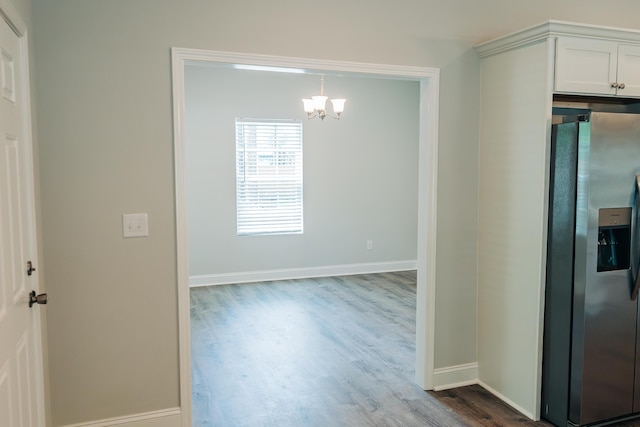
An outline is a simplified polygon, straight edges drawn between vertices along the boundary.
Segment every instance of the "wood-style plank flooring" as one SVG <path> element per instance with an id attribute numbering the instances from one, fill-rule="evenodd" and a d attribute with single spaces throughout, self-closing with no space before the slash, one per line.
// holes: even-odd
<path id="1" fill-rule="evenodd" d="M 543 422 L 532 422 L 478 386 L 472 386 L 441 392 L 425 392 L 414 383 L 416 278 L 415 272 L 402 272 L 195 288 L 191 290 L 191 310 L 193 425 L 197 427 L 216 426 L 297 426 L 551 426 Z"/>

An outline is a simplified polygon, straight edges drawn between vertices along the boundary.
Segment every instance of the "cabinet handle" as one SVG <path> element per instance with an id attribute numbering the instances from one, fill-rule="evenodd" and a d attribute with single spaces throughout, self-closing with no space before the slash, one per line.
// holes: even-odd
<path id="1" fill-rule="evenodd" d="M 616 82 L 612 82 L 611 85 L 612 88 L 618 88 L 618 83 Z"/>
<path id="2" fill-rule="evenodd" d="M 618 89 L 623 89 L 625 88 L 625 84 L 623 83 L 619 83 L 618 85 Z"/>

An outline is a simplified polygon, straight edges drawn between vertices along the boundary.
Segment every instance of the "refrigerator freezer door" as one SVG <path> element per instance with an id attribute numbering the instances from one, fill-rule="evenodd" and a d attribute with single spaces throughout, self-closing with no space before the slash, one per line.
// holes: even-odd
<path id="1" fill-rule="evenodd" d="M 640 207 L 640 175 L 636 175 L 636 182 L 634 200 L 633 230 L 632 237 L 631 259 L 632 277 L 632 292 L 631 297 L 633 300 L 637 299 L 638 293 L 640 289 L 640 252 L 638 246 L 639 237 L 638 234 L 640 231 L 638 228 L 638 210 Z"/>
<path id="2" fill-rule="evenodd" d="M 633 225 L 631 249 L 632 279 L 632 299 L 638 301 L 638 288 L 640 284 L 640 194 L 640 175 L 636 175 L 636 189 L 633 203 L 634 207 L 634 213 L 632 219 L 634 223 Z M 638 318 L 636 322 L 636 362 L 635 387 L 633 411 L 640 414 L 640 346 L 637 344 L 640 343 L 640 308 L 638 311 Z"/>
<path id="3" fill-rule="evenodd" d="M 554 125 L 552 129 L 550 190 L 546 282 L 542 384 L 542 416 L 556 425 L 566 425 L 568 416 L 571 343 L 571 336 L 573 289 L 573 270 L 575 231 L 577 148 L 578 122 Z"/>

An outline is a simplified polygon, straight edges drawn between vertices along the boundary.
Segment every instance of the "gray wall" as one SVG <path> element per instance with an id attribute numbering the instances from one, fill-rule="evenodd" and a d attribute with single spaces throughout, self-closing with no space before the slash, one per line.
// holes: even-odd
<path id="1" fill-rule="evenodd" d="M 54 2 L 35 0 L 35 18 L 39 130 L 46 285 L 53 303 L 47 307 L 52 412 L 54 426 L 179 406 L 175 224 L 170 62 L 170 46 L 366 62 L 442 67 L 439 192 L 443 195 L 439 203 L 438 307 L 445 307 L 437 324 L 436 360 L 440 367 L 475 361 L 475 330 L 466 319 L 475 315 L 475 193 L 477 131 L 478 61 L 470 44 L 435 40 L 407 41 L 408 34 L 402 31 L 380 35 L 365 16 L 352 10 L 351 30 L 358 38 L 344 38 L 329 31 L 325 34 L 336 39 L 312 42 L 300 39 L 298 29 L 289 27 L 288 21 L 314 20 L 318 5 L 299 3 L 293 8 L 274 2 L 277 33 L 228 25 L 233 16 L 249 7 L 241 2 L 222 5 L 214 2 L 58 0 Z M 148 212 L 151 236 L 143 240 L 121 238 L 121 213 Z M 461 110 L 467 110 L 465 124 L 457 121 Z M 465 315 L 451 319 L 450 309 Z M 358 111 L 353 104 L 345 115 Z"/>
<path id="2" fill-rule="evenodd" d="M 365 13 L 357 5 L 292 2 L 225 2 L 161 0 L 34 0 L 38 132 L 40 136 L 40 160 L 45 282 L 52 302 L 47 308 L 52 414 L 54 426 L 175 407 L 179 405 L 174 181 L 171 100 L 170 47 L 174 46 L 336 60 L 441 67 L 440 143 L 439 147 L 436 360 L 437 368 L 475 362 L 476 222 L 477 139 L 479 91 L 479 61 L 469 41 L 438 40 L 431 35 L 419 35 L 401 19 L 387 19 L 402 6 L 388 3 L 390 10 L 372 9 Z M 148 212 L 151 235 L 143 240 L 121 238 L 121 213 Z M 310 22 L 335 18 L 342 34 L 327 29 L 321 37 L 301 37 Z M 264 28 L 259 17 L 269 17 L 274 23 Z M 345 120 L 358 110 L 349 102 Z M 256 10 L 256 15 L 245 16 L 246 10 Z M 454 22 L 457 12 L 445 19 Z"/>
<path id="3" fill-rule="evenodd" d="M 206 66 L 188 66 L 186 72 L 186 134 L 190 275 L 206 275 L 352 264 L 416 260 L 418 161 L 418 119 L 419 83 L 378 78 L 325 76 L 326 95 L 347 98 L 346 110 L 340 122 L 330 118 L 307 120 L 300 99 L 319 93 L 320 79 L 317 75 L 272 73 Z M 304 233 L 298 235 L 236 236 L 235 169 L 235 132 L 234 121 L 236 117 L 290 119 L 302 120 L 304 161 Z M 374 250 L 366 250 L 366 240 L 373 240 Z"/>
<path id="4" fill-rule="evenodd" d="M 436 368 L 476 361 L 477 158 L 479 87 L 479 62 L 471 44 L 552 18 L 637 28 L 638 4 L 633 0 L 617 1 L 614 14 L 609 3 L 595 0 L 542 1 L 525 3 L 502 0 L 454 2 L 347 2 L 330 0 L 320 3 L 286 0 L 262 1 L 148 0 L 33 0 L 36 84 L 43 237 L 44 282 L 51 299 L 47 312 L 52 413 L 55 426 L 179 406 L 175 226 L 170 60 L 170 46 L 325 59 L 441 68 L 436 295 Z M 121 213 L 149 212 L 151 237 L 144 239 L 121 239 Z M 30 4 L 28 0 L 14 0 L 29 22 Z"/>

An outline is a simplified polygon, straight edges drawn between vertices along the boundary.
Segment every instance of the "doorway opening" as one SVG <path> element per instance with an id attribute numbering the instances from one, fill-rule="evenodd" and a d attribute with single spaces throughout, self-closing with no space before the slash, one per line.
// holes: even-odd
<path id="1" fill-rule="evenodd" d="M 439 78 L 439 70 L 430 68 L 392 66 L 384 65 L 243 54 L 176 48 L 172 48 L 172 57 L 176 206 L 177 255 L 179 319 L 181 405 L 185 425 L 191 425 L 190 307 L 189 280 L 188 229 L 186 194 L 185 87 L 185 65 L 220 64 L 299 70 L 309 73 L 339 73 L 349 75 L 383 77 L 418 81 L 420 88 L 419 110 L 418 209 L 417 243 L 416 373 L 415 382 L 424 389 L 433 389 L 434 341 L 434 324 L 436 205 Z"/>

